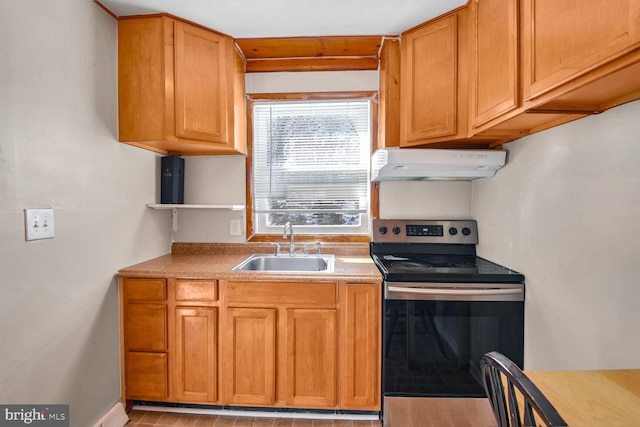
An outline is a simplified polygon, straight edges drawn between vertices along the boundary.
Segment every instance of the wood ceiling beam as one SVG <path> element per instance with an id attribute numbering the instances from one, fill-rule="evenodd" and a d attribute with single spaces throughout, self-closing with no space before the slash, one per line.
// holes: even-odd
<path id="1" fill-rule="evenodd" d="M 235 42 L 247 60 L 247 72 L 310 71 L 338 71 L 361 70 L 376 70 L 378 66 L 379 52 L 383 36 L 346 36 L 344 37 L 309 37 L 236 39 Z"/>
<path id="2" fill-rule="evenodd" d="M 376 70 L 378 67 L 378 61 L 377 57 L 365 58 L 337 57 L 332 57 L 328 58 L 296 58 L 274 59 L 247 60 L 246 69 L 246 73 L 267 72 L 302 71 L 344 71 L 367 70 Z"/>

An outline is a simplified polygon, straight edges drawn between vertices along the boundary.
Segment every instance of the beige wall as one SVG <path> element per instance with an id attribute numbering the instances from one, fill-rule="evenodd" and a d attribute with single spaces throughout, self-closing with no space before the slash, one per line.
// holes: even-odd
<path id="1" fill-rule="evenodd" d="M 170 243 L 170 222 L 164 213 L 146 209 L 144 204 L 157 201 L 158 155 L 117 143 L 117 23 L 91 1 L 40 1 L 2 0 L 0 6 L 0 183 L 0 402 L 4 404 L 70 404 L 72 426 L 90 426 L 120 398 L 119 371 L 119 329 L 116 272 L 118 268 L 168 252 Z M 55 217 L 55 239 L 25 242 L 23 208 L 53 207 Z"/>
<path id="2" fill-rule="evenodd" d="M 509 152 L 507 165 L 493 179 L 473 182 L 471 215 L 478 221 L 480 243 L 478 250 L 480 255 L 520 271 L 526 276 L 525 369 L 619 368 L 640 366 L 640 239 L 640 100 L 594 116 L 561 126 L 506 145 Z"/>
<path id="3" fill-rule="evenodd" d="M 245 170 L 246 156 L 195 156 L 185 158 L 185 204 L 228 205 L 246 205 Z M 174 241 L 181 242 L 200 242 L 241 243 L 246 241 L 245 224 L 245 211 L 233 211 L 225 209 L 180 209 L 178 213 L 178 230 L 173 236 Z M 243 230 L 243 235 L 236 237 L 229 234 L 229 221 L 233 219 L 240 220 Z M 170 215 L 168 211 L 164 215 Z"/>
<path id="4" fill-rule="evenodd" d="M 328 72 L 288 72 L 266 73 L 247 73 L 245 80 L 247 93 L 300 93 L 304 92 L 377 91 L 379 86 L 379 71 L 348 71 Z"/>
<path id="5" fill-rule="evenodd" d="M 387 219 L 469 219 L 471 208 L 471 182 L 465 181 L 422 182 L 401 182 L 389 181 L 380 183 L 380 218 Z"/>

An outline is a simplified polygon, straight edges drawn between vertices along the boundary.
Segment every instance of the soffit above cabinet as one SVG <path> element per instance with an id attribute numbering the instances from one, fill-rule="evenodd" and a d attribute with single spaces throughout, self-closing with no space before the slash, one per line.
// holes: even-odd
<path id="1" fill-rule="evenodd" d="M 246 58 L 246 72 L 311 71 L 335 71 L 374 70 L 378 69 L 379 52 L 383 36 L 346 36 L 344 37 L 313 37 L 236 39 L 236 43 Z"/>

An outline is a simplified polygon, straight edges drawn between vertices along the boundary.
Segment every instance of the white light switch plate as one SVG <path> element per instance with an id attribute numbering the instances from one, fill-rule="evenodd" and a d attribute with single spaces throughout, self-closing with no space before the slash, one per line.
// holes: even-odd
<path id="1" fill-rule="evenodd" d="M 26 239 L 27 241 L 52 238 L 54 237 L 54 216 L 53 209 L 25 209 L 25 221 Z"/>

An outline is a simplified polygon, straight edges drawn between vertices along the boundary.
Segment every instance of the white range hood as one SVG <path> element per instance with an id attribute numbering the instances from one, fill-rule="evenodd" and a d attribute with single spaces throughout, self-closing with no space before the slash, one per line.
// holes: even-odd
<path id="1" fill-rule="evenodd" d="M 446 149 L 421 149 L 395 148 L 376 149 L 372 157 L 372 181 L 405 181 L 428 180 L 460 180 L 467 181 L 494 176 L 497 170 L 505 164 L 506 156 L 506 151 L 500 150 L 468 150 Z"/>

